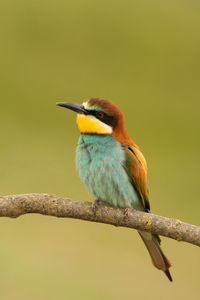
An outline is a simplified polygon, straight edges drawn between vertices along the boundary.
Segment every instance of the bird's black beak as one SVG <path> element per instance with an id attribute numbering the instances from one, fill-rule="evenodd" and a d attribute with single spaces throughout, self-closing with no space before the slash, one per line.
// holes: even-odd
<path id="1" fill-rule="evenodd" d="M 76 104 L 74 103 L 58 102 L 57 101 L 56 105 L 59 106 L 67 108 L 80 114 L 88 114 L 88 112 L 83 106 L 83 105 Z"/>

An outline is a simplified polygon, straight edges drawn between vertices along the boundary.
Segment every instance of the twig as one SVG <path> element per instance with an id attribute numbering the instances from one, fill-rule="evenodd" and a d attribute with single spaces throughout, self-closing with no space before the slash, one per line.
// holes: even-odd
<path id="1" fill-rule="evenodd" d="M 195 245 L 200 246 L 200 227 L 182 222 L 177 219 L 169 218 L 139 211 L 130 208 L 127 215 L 123 209 L 115 208 L 108 206 L 100 205 L 94 209 L 90 202 L 74 201 L 63 198 L 59 198 L 51 194 L 20 194 L 18 195 L 0 196 L 0 217 L 8 217 L 15 218 L 22 215 L 30 213 L 34 213 L 65 218 L 73 218 L 96 222 L 104 223 L 119 226 L 127 227 L 150 232 L 174 239 L 180 241 L 184 241 Z"/>

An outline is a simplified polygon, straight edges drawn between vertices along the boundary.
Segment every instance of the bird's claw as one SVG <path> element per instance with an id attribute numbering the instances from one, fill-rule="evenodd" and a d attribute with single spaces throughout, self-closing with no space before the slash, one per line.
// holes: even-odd
<path id="1" fill-rule="evenodd" d="M 96 213 L 96 212 L 99 206 L 100 202 L 99 200 L 94 200 L 92 203 L 92 209 L 94 213 L 95 215 Z"/>
<path id="2" fill-rule="evenodd" d="M 131 215 L 130 214 L 131 208 L 128 207 L 124 209 L 124 217 L 127 218 Z"/>

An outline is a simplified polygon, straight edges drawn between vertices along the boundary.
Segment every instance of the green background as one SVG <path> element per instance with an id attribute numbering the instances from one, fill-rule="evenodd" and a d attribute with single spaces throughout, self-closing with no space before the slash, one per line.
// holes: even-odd
<path id="1" fill-rule="evenodd" d="M 200 7 L 199 1 L 158 1 L 104 0 L 98 1 L 84 0 L 48 1 L 2 0 L 1 4 L 0 29 L 1 36 L 0 59 L 1 66 L 0 77 L 0 125 L 1 131 L 0 154 L 0 195 L 16 193 L 47 192 L 82 200 L 91 199 L 78 177 L 75 167 L 75 150 L 79 133 L 76 127 L 75 114 L 55 106 L 56 101 L 82 102 L 91 96 L 111 99 L 122 109 L 126 117 L 126 127 L 130 135 L 143 151 L 148 163 L 148 180 L 152 211 L 158 214 L 176 218 L 195 224 L 199 224 L 200 203 L 199 199 L 200 135 Z M 89 299 L 189 299 L 199 299 L 200 257 L 199 247 L 163 238 L 163 249 L 173 264 L 172 273 L 175 282 L 170 283 L 164 275 L 152 266 L 147 252 L 136 232 L 132 230 L 87 222 L 34 215 L 25 215 L 15 220 L 0 218 L 0 283 L 1 299 Z"/>

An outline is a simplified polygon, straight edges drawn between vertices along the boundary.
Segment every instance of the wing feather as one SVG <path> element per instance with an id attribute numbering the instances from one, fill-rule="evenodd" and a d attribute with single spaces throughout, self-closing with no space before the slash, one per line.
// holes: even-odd
<path id="1" fill-rule="evenodd" d="M 137 148 L 133 146 L 124 146 L 125 156 L 126 154 L 126 160 L 125 169 L 134 187 L 138 193 L 139 195 L 144 208 L 146 211 L 150 211 L 150 206 L 148 194 L 147 181 L 147 168 L 145 159 L 143 155 L 138 148 Z"/>

